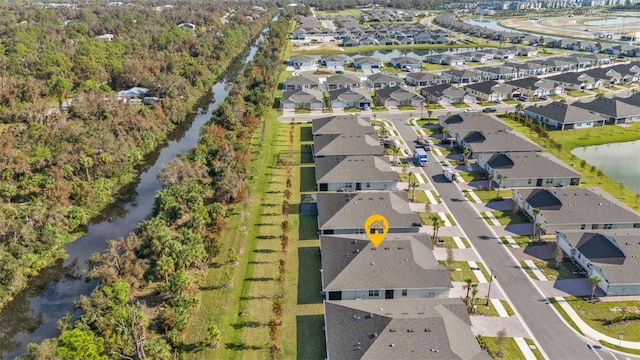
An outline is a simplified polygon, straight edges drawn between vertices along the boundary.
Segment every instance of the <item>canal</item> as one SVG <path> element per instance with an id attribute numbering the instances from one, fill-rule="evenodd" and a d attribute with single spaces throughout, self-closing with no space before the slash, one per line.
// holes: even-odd
<path id="1" fill-rule="evenodd" d="M 244 61 L 233 61 L 221 81 L 212 86 L 209 93 L 201 99 L 194 114 L 190 116 L 185 123 L 170 134 L 166 143 L 155 152 L 149 155 L 135 184 L 97 220 L 90 224 L 85 235 L 64 247 L 69 257 L 49 268 L 45 269 L 35 278 L 31 280 L 28 287 L 17 295 L 0 313 L 0 359 L 12 359 L 25 352 L 27 344 L 34 342 L 38 343 L 45 339 L 58 336 L 57 321 L 68 314 L 74 314 L 75 304 L 83 295 L 88 296 L 96 286 L 96 281 L 90 281 L 85 276 L 86 262 L 93 253 L 104 251 L 106 241 L 126 236 L 135 230 L 138 223 L 146 219 L 151 212 L 156 193 L 162 188 L 156 178 L 163 165 L 185 154 L 198 143 L 201 128 L 211 117 L 213 113 L 229 94 L 229 89 L 235 78 L 246 64 L 253 59 L 269 28 L 265 28 L 253 44 L 238 58 Z"/>

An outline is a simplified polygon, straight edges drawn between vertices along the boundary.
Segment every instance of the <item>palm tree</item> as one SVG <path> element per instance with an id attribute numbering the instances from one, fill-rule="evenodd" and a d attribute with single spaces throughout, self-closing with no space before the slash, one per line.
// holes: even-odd
<path id="1" fill-rule="evenodd" d="M 439 214 L 431 214 L 431 218 L 433 226 L 433 231 L 432 240 L 435 244 L 438 234 L 438 232 L 440 228 L 443 224 L 443 220 L 437 215 Z"/>
<path id="2" fill-rule="evenodd" d="M 489 178 L 488 189 L 489 191 L 492 190 L 493 182 L 495 178 L 496 174 L 492 172 L 490 173 L 489 174 Z"/>
<path id="3" fill-rule="evenodd" d="M 419 186 L 419 184 L 416 179 L 416 181 L 410 180 L 409 187 L 411 188 L 412 192 L 412 201 L 415 202 L 416 202 L 415 192 L 417 187 Z M 412 174 L 411 174 L 410 177 L 414 175 Z"/>
<path id="4" fill-rule="evenodd" d="M 589 279 L 589 281 L 591 285 L 591 296 L 590 301 L 593 302 L 593 299 L 595 295 L 596 289 L 598 285 L 600 282 L 600 278 L 597 276 L 590 276 Z"/>
<path id="5" fill-rule="evenodd" d="M 465 163 L 467 163 L 468 162 L 470 157 L 472 153 L 469 147 L 465 146 L 463 150 L 463 158 Z"/>
<path id="6" fill-rule="evenodd" d="M 533 218 L 533 236 L 534 240 L 536 236 L 537 224 L 537 217 L 540 212 L 541 212 L 539 208 L 535 208 L 532 210 Z"/>
<path id="7" fill-rule="evenodd" d="M 471 278 L 468 278 L 464 279 L 464 281 L 466 283 L 463 287 L 463 289 L 466 289 L 465 303 L 467 303 L 468 305 L 469 295 L 469 294 L 471 290 L 472 284 L 472 280 Z"/>
<path id="8" fill-rule="evenodd" d="M 396 166 L 398 163 L 398 157 L 401 152 L 401 149 L 397 147 L 392 147 L 392 150 L 394 157 L 393 165 Z"/>
<path id="9" fill-rule="evenodd" d="M 471 294 L 472 294 L 471 300 L 470 305 L 471 303 L 472 309 L 475 305 L 475 302 L 478 291 L 478 283 L 473 283 L 475 284 L 471 284 L 472 288 Z"/>
<path id="10" fill-rule="evenodd" d="M 500 195 L 500 189 L 504 180 L 506 179 L 506 176 L 502 175 L 503 174 L 498 174 L 497 177 L 498 182 L 497 187 L 497 196 L 499 199 Z"/>

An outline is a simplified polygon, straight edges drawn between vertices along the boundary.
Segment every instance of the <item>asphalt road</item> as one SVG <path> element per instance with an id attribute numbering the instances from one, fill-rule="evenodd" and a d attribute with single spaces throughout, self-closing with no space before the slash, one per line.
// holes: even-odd
<path id="1" fill-rule="evenodd" d="M 589 341 L 569 328 L 555 313 L 524 271 L 520 269 L 516 261 L 500 242 L 496 236 L 455 184 L 449 183 L 442 174 L 442 168 L 437 161 L 431 161 L 427 167 L 422 168 L 430 179 L 441 198 L 480 256 L 487 267 L 494 270 L 494 286 L 502 288 L 521 320 L 542 349 L 543 353 L 551 360 L 624 359 L 628 357 L 603 348 L 598 350 L 588 347 Z M 417 135 L 407 122 L 408 114 L 378 114 L 377 119 L 392 119 L 395 126 L 405 143 L 411 146 Z"/>

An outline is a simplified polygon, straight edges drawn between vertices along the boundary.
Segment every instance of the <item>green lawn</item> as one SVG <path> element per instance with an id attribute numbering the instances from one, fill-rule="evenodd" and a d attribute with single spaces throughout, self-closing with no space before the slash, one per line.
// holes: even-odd
<path id="1" fill-rule="evenodd" d="M 621 347 L 615 344 L 612 344 L 607 342 L 603 340 L 600 340 L 600 342 L 603 346 L 619 351 L 632 354 L 639 355 L 640 355 L 640 349 L 633 349 Z"/>
<path id="2" fill-rule="evenodd" d="M 472 172 L 462 171 L 458 171 L 458 174 L 467 182 L 478 181 L 487 179 L 486 174 L 483 172 L 478 172 L 474 171 Z"/>
<path id="3" fill-rule="evenodd" d="M 477 313 L 486 316 L 490 316 L 495 317 L 499 316 L 499 315 L 492 302 L 488 302 L 485 296 L 480 298 L 476 300 Z M 508 302 L 504 300 L 499 300 L 505 309 L 507 313 L 510 316 L 514 315 L 514 313 Z"/>
<path id="4" fill-rule="evenodd" d="M 444 157 L 448 156 L 458 154 L 462 152 L 462 151 L 459 147 L 455 146 L 450 146 L 452 147 L 446 146 L 445 148 L 444 146 L 439 148 Z"/>
<path id="5" fill-rule="evenodd" d="M 495 359 L 519 359 L 523 358 L 523 355 L 516 343 L 514 339 L 510 337 L 504 339 L 500 348 L 496 341 L 497 337 L 483 337 L 489 352 L 491 356 Z M 500 350 L 504 356 L 500 357 L 499 358 L 496 354 Z"/>
<path id="6" fill-rule="evenodd" d="M 525 223 L 530 221 L 528 217 L 520 212 L 515 213 L 510 210 L 502 211 L 496 210 L 491 212 L 498 221 L 499 221 L 501 225 L 512 225 Z"/>
<path id="7" fill-rule="evenodd" d="M 451 269 L 450 274 L 451 280 L 455 282 L 464 282 L 465 279 L 472 279 L 473 282 L 478 282 L 478 280 L 471 269 L 467 261 L 453 261 L 451 265 Z M 477 263 L 481 271 L 485 274 L 486 278 L 489 278 L 485 268 L 481 263 Z M 445 266 L 446 266 L 446 261 L 438 261 Z"/>
<path id="8" fill-rule="evenodd" d="M 454 68 L 453 66 L 449 65 L 445 65 L 428 63 L 424 62 L 422 66 L 422 70 L 425 71 L 444 71 L 449 70 Z"/>
<path id="9" fill-rule="evenodd" d="M 409 194 L 409 199 L 411 202 L 420 203 L 424 204 L 424 203 L 428 202 L 428 198 L 423 190 L 415 190 L 415 199 L 413 199 L 413 191 L 409 191 L 408 196 Z"/>
<path id="10" fill-rule="evenodd" d="M 545 360 L 544 356 L 542 354 L 538 348 L 536 346 L 533 340 L 528 338 L 526 338 L 524 339 L 527 344 L 536 357 L 536 360 Z"/>
<path id="11" fill-rule="evenodd" d="M 634 315 L 634 312 L 640 311 L 640 301 L 612 302 L 600 302 L 595 304 L 591 304 L 579 298 L 573 297 L 566 297 L 565 299 L 584 321 L 596 330 L 611 337 L 618 338 L 618 334 L 622 331 L 626 334 L 623 340 L 632 341 L 640 341 L 640 320 L 637 320 L 625 323 L 621 322 L 609 325 L 608 322 L 620 318 L 622 314 L 621 310 L 625 307 L 627 308 L 627 316 Z"/>
<path id="12" fill-rule="evenodd" d="M 533 260 L 535 264 L 547 278 L 551 280 L 572 279 L 577 278 L 573 274 L 571 270 L 564 264 L 566 263 L 561 262 L 559 268 L 556 263 L 555 259 L 545 259 L 543 260 Z"/>
<path id="13" fill-rule="evenodd" d="M 483 203 L 486 203 L 494 201 L 499 201 L 505 198 L 511 198 L 512 192 L 510 189 L 501 189 L 499 193 L 500 197 L 497 197 L 498 193 L 497 190 L 474 190 L 474 192 Z"/>
<path id="14" fill-rule="evenodd" d="M 377 106 L 370 109 L 375 113 L 381 113 L 390 111 L 385 107 L 381 106 Z"/>
<path id="15" fill-rule="evenodd" d="M 590 94 L 586 92 L 582 91 L 570 90 L 564 90 L 566 91 L 564 92 L 573 97 L 580 97 L 589 96 Z"/>
<path id="16" fill-rule="evenodd" d="M 441 201 L 439 197 L 436 193 L 429 190 L 424 191 L 427 192 L 429 192 L 432 196 L 436 202 L 436 204 L 439 203 L 441 203 Z"/>
<path id="17" fill-rule="evenodd" d="M 549 97 L 553 100 L 557 101 L 566 100 L 565 98 L 560 95 L 554 94 L 550 95 L 551 96 Z"/>
<path id="18" fill-rule="evenodd" d="M 533 241 L 530 240 L 532 239 L 528 236 L 511 236 L 520 247 L 524 247 L 533 246 L 539 244 L 539 242 Z M 508 244 L 504 237 L 500 238 L 502 239 L 503 243 Z"/>
<path id="19" fill-rule="evenodd" d="M 520 103 L 516 100 L 512 99 L 507 99 L 503 101 L 503 103 L 511 105 L 516 105 Z"/>
<path id="20" fill-rule="evenodd" d="M 465 103 L 454 103 L 453 105 L 454 107 L 460 109 L 467 108 L 471 107 L 467 104 Z"/>
<path id="21" fill-rule="evenodd" d="M 439 238 L 444 240 L 445 241 L 441 243 L 437 243 L 436 246 L 446 248 L 456 249 L 457 247 L 455 242 L 452 237 L 448 236 L 439 236 Z"/>
<path id="22" fill-rule="evenodd" d="M 580 334 L 583 334 L 575 323 L 558 303 L 555 298 L 549 298 L 550 302 L 567 323 L 577 332 Z"/>

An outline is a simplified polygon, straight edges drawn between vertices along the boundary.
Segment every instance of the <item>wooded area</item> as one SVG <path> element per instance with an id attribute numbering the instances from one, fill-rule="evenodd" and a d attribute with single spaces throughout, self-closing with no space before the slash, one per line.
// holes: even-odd
<path id="1" fill-rule="evenodd" d="M 135 234 L 109 242 L 105 253 L 93 255 L 90 276 L 100 280 L 100 284 L 89 297 L 83 298 L 80 303 L 83 313 L 77 320 L 67 319 L 61 322 L 62 336 L 30 347 L 23 359 L 89 358 L 169 359 L 182 352 L 199 350 L 181 343 L 181 335 L 197 302 L 199 287 L 197 283 L 212 261 L 223 262 L 218 257 L 231 259 L 234 255 L 230 252 L 221 255 L 221 245 L 216 239 L 226 225 L 225 217 L 234 210 L 232 205 L 250 196 L 251 168 L 250 140 L 261 125 L 261 117 L 273 103 L 273 98 L 282 64 L 280 55 L 290 33 L 291 15 L 285 11 L 278 21 L 271 22 L 265 39 L 255 57 L 235 81 L 229 95 L 202 130 L 199 144 L 186 156 L 166 165 L 159 176 L 164 189 L 157 194 L 152 217 L 139 225 Z M 219 347 L 220 330 L 212 323 L 207 339 L 196 347 Z M 244 50 L 248 40 L 255 38 L 259 28 L 247 32 L 238 47 Z"/>
<path id="2" fill-rule="evenodd" d="M 145 157 L 165 141 L 168 133 L 185 120 L 195 104 L 225 70 L 230 62 L 247 47 L 272 16 L 269 12 L 253 19 L 251 4 L 215 2 L 165 7 L 160 11 L 142 3 L 114 5 L 88 3 L 77 7 L 48 8 L 11 3 L 0 4 L 0 219 L 0 303 L 4 303 L 27 284 L 28 278 L 64 255 L 62 245 L 78 237 L 89 220 L 101 214 L 123 187 L 134 180 Z M 116 92 L 135 86 L 144 87 L 160 101 L 147 105 L 136 105 L 117 100 Z M 182 23 L 198 24 L 196 28 L 178 27 Z M 114 35 L 106 40 L 98 36 Z"/>

